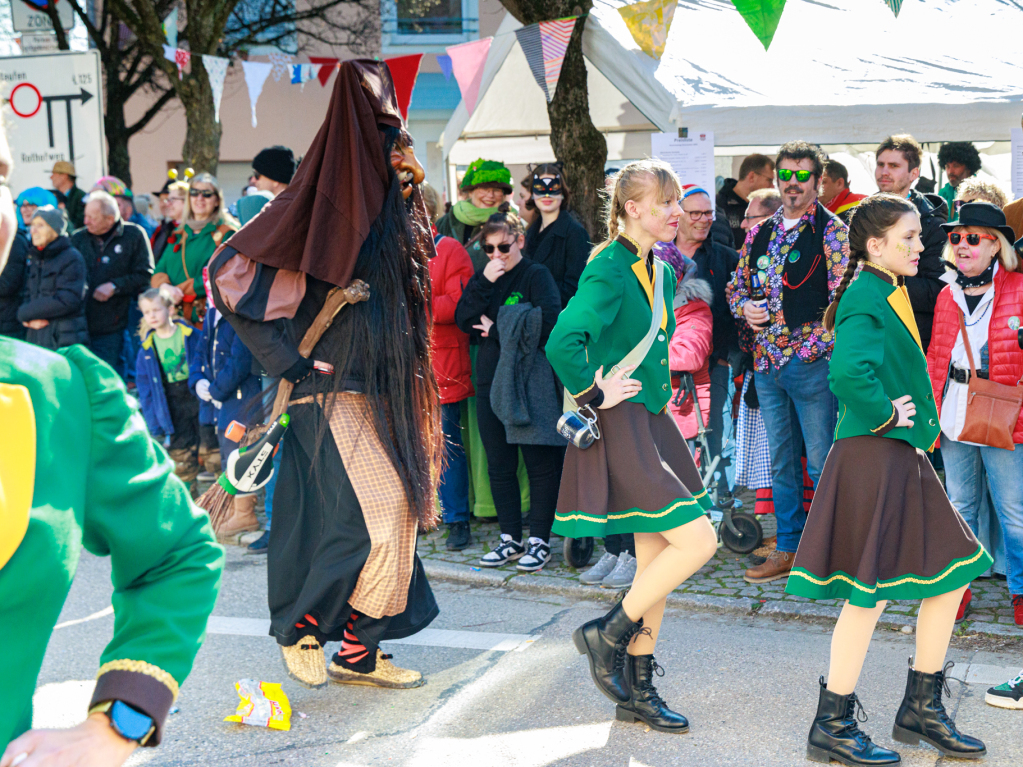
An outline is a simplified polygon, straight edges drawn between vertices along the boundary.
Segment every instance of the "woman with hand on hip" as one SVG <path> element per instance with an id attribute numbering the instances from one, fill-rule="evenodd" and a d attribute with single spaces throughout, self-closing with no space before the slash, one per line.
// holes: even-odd
<path id="1" fill-rule="evenodd" d="M 835 442 L 824 465 L 786 590 L 809 599 L 846 599 L 832 637 L 828 683 L 821 678 L 817 713 L 808 738 L 807 757 L 816 762 L 838 761 L 848 765 L 899 765 L 899 753 L 877 746 L 858 728 L 855 689 L 877 620 L 889 599 L 919 600 L 915 655 L 893 730 L 893 739 L 913 746 L 923 740 L 950 757 L 979 758 L 987 752 L 982 741 L 959 733 L 940 700 L 948 668 L 943 666 L 960 599 L 971 579 L 988 568 L 992 560 L 948 499 L 925 453 L 933 448 L 940 430 L 920 337 L 903 278 L 916 274 L 922 250 L 920 217 L 912 202 L 884 192 L 864 199 L 853 215 L 849 231 L 850 256 L 846 271 L 824 318 L 824 326 L 837 334 L 829 372 L 829 386 L 840 402 Z"/>
<path id="2" fill-rule="evenodd" d="M 578 406 L 599 425 L 600 438 L 587 449 L 568 446 L 553 532 L 570 538 L 634 532 L 638 573 L 627 596 L 604 617 L 586 623 L 572 634 L 577 649 L 589 659 L 591 674 L 599 689 L 617 704 L 617 717 L 624 721 L 640 721 L 657 730 L 672 733 L 688 732 L 688 720 L 667 707 L 654 688 L 653 677 L 660 669 L 653 656 L 667 595 L 705 564 L 717 551 L 716 535 L 704 513 L 707 499 L 692 457 L 672 415 L 665 408 L 671 396 L 669 343 L 676 325 L 671 308 L 677 282 L 672 269 L 651 253 L 654 242 L 674 240 L 681 212 L 679 179 L 667 165 L 656 160 L 631 163 L 617 175 L 611 195 L 608 222 L 609 240 L 596 249 L 579 282 L 578 291 L 561 314 L 546 347 L 548 359 Z"/>

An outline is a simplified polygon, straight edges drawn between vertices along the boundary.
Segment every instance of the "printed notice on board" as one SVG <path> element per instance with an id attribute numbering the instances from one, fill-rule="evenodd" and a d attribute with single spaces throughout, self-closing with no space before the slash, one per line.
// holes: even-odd
<path id="1" fill-rule="evenodd" d="M 1023 198 L 1023 128 L 1015 128 L 1011 130 L 1011 167 L 1012 191 L 1015 199 Z"/>
<path id="2" fill-rule="evenodd" d="M 667 133 L 651 133 L 651 156 L 669 164 L 679 177 L 683 185 L 695 184 L 706 190 L 713 200 L 715 193 L 714 132 L 698 132 L 690 129 L 688 138 L 680 138 L 677 134 Z"/>

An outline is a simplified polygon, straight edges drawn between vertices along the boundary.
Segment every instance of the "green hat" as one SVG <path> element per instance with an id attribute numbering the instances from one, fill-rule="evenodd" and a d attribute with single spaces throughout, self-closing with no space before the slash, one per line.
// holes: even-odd
<path id="1" fill-rule="evenodd" d="M 462 180 L 460 187 L 463 191 L 469 191 L 481 185 L 494 185 L 503 188 L 506 194 L 514 191 L 511 182 L 511 171 L 500 161 L 485 160 L 481 158 L 470 164 Z"/>

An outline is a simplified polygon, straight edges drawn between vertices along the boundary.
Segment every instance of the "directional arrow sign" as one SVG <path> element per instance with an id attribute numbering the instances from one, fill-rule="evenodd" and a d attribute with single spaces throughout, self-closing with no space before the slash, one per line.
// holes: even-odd
<path id="1" fill-rule="evenodd" d="M 92 94 L 81 87 L 79 94 L 75 94 L 56 96 L 44 96 L 42 100 L 45 104 L 47 112 L 47 119 L 50 149 L 54 147 L 54 137 L 52 115 L 52 103 L 61 101 L 65 103 L 68 127 L 69 157 L 75 157 L 74 148 L 74 132 L 71 106 L 71 102 L 80 99 L 82 106 L 92 98 Z"/>

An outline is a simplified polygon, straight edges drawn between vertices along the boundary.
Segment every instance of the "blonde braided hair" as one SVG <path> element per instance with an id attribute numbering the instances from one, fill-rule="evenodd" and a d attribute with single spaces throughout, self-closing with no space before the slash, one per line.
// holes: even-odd
<path id="1" fill-rule="evenodd" d="M 628 201 L 638 201 L 652 188 L 659 188 L 665 197 L 674 194 L 676 199 L 681 198 L 681 182 L 669 165 L 659 160 L 643 160 L 630 163 L 613 176 L 613 191 L 603 193 L 606 197 L 606 226 L 609 238 L 592 249 L 589 261 L 595 257 L 616 239 L 624 226 L 625 206 Z"/>

